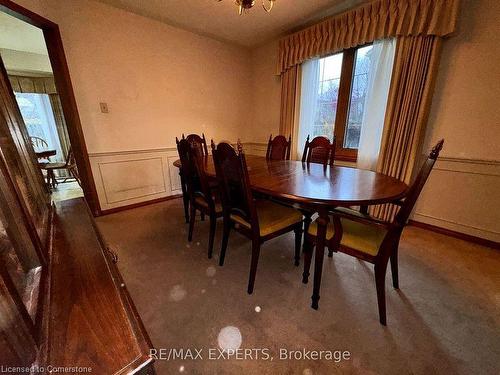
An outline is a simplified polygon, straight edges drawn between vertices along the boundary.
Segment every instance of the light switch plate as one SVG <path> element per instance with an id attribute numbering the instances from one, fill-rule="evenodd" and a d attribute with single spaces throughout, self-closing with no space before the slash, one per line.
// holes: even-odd
<path id="1" fill-rule="evenodd" d="M 109 113 L 109 109 L 107 103 L 103 102 L 102 103 L 101 101 L 100 106 L 101 113 Z"/>

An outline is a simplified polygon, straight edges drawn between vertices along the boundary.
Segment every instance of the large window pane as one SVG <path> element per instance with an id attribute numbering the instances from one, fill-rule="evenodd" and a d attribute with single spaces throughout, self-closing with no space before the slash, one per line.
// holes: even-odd
<path id="1" fill-rule="evenodd" d="M 348 117 L 344 139 L 344 148 L 357 149 L 359 145 L 360 133 L 364 110 L 365 100 L 367 93 L 369 72 L 371 64 L 371 53 L 373 46 L 372 45 L 357 49 L 356 54 L 354 72 L 351 89 L 350 103 Z"/>
<path id="2" fill-rule="evenodd" d="M 40 148 L 56 149 L 56 155 L 50 159 L 53 161 L 64 162 L 64 156 L 62 151 L 58 134 L 49 98 L 47 94 L 24 93 L 14 93 L 29 135 L 30 136 L 42 140 L 47 144 L 44 147 L 38 146 Z"/>
<path id="3" fill-rule="evenodd" d="M 333 132 L 337 109 L 339 91 L 343 54 L 339 53 L 319 60 L 319 67 L 320 71 L 318 92 L 317 111 L 315 117 L 313 129 L 311 136 L 325 136 L 333 140 Z"/>

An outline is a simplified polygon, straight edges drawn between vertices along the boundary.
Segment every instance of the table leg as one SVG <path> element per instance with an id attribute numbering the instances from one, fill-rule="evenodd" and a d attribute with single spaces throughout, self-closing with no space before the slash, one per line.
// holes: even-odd
<path id="1" fill-rule="evenodd" d="M 322 210 L 319 212 L 319 217 L 316 222 L 317 222 L 317 234 L 315 252 L 315 259 L 314 280 L 312 300 L 312 308 L 317 310 L 319 306 L 318 304 L 320 297 L 320 290 L 322 273 L 324 254 L 326 238 L 326 234 L 327 226 L 329 221 L 328 210 Z"/>
<path id="2" fill-rule="evenodd" d="M 183 175 L 182 170 L 179 170 L 179 174 L 181 182 L 182 196 L 184 208 L 184 211 L 186 223 L 189 223 L 189 198 L 186 187 L 185 180 L 184 176 Z"/>

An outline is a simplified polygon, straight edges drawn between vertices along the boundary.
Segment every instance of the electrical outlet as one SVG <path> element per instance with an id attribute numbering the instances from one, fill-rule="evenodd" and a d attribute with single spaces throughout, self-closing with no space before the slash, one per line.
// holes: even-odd
<path id="1" fill-rule="evenodd" d="M 103 102 L 102 103 L 101 101 L 100 106 L 101 113 L 109 113 L 109 109 L 107 103 Z"/>

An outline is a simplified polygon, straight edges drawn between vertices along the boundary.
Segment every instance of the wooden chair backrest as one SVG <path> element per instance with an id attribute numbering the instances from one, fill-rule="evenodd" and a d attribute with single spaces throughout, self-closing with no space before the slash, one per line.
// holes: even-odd
<path id="1" fill-rule="evenodd" d="M 280 135 L 276 136 L 273 140 L 272 135 L 270 135 L 267 148 L 266 157 L 267 160 L 290 160 L 291 140 L 291 136 L 287 140 L 284 136 Z"/>
<path id="2" fill-rule="evenodd" d="M 190 143 L 192 148 L 197 148 L 198 150 L 202 156 L 207 156 L 208 154 L 208 149 L 204 133 L 203 132 L 201 138 L 199 135 L 195 134 L 189 134 L 185 139 Z M 184 138 L 184 133 L 182 137 Z"/>
<path id="3" fill-rule="evenodd" d="M 176 137 L 177 148 L 182 167 L 181 172 L 184 178 L 188 195 L 191 200 L 194 199 L 195 193 L 197 191 L 201 191 L 201 186 L 200 182 L 195 165 L 189 142 L 184 138 L 180 140 Z"/>
<path id="4" fill-rule="evenodd" d="M 417 200 L 432 170 L 442 148 L 444 143 L 444 139 L 442 139 L 434 146 L 429 155 L 423 164 L 416 178 L 409 188 L 406 196 L 393 222 L 401 226 L 405 226 Z"/>
<path id="5" fill-rule="evenodd" d="M 48 148 L 48 142 L 43 139 L 39 137 L 33 136 L 34 137 L 30 137 L 30 141 L 33 147 L 39 149 Z"/>
<path id="6" fill-rule="evenodd" d="M 253 231 L 259 233 L 258 219 L 251 189 L 245 156 L 240 142 L 238 142 L 238 152 L 229 143 L 221 142 L 216 146 L 212 139 L 212 152 L 216 173 L 220 188 L 224 215 L 236 214 L 240 216 L 250 223 Z"/>
<path id="7" fill-rule="evenodd" d="M 304 150 L 302 158 L 302 162 L 323 164 L 324 166 L 329 165 L 333 165 L 335 157 L 335 137 L 332 143 L 330 143 L 329 139 L 325 137 L 321 136 L 316 137 L 311 141 L 309 141 L 310 136 L 308 136 L 305 143 Z"/>
<path id="8" fill-rule="evenodd" d="M 194 198 L 197 196 L 201 196 L 207 203 L 211 209 L 215 210 L 215 203 L 213 197 L 213 193 L 210 184 L 209 178 L 206 173 L 205 168 L 205 164 L 207 156 L 203 154 L 199 147 L 195 143 L 191 143 L 190 144 L 188 140 L 189 148 L 189 156 L 192 161 L 193 171 L 195 172 L 195 176 L 197 183 L 197 189 L 193 189 Z"/>

